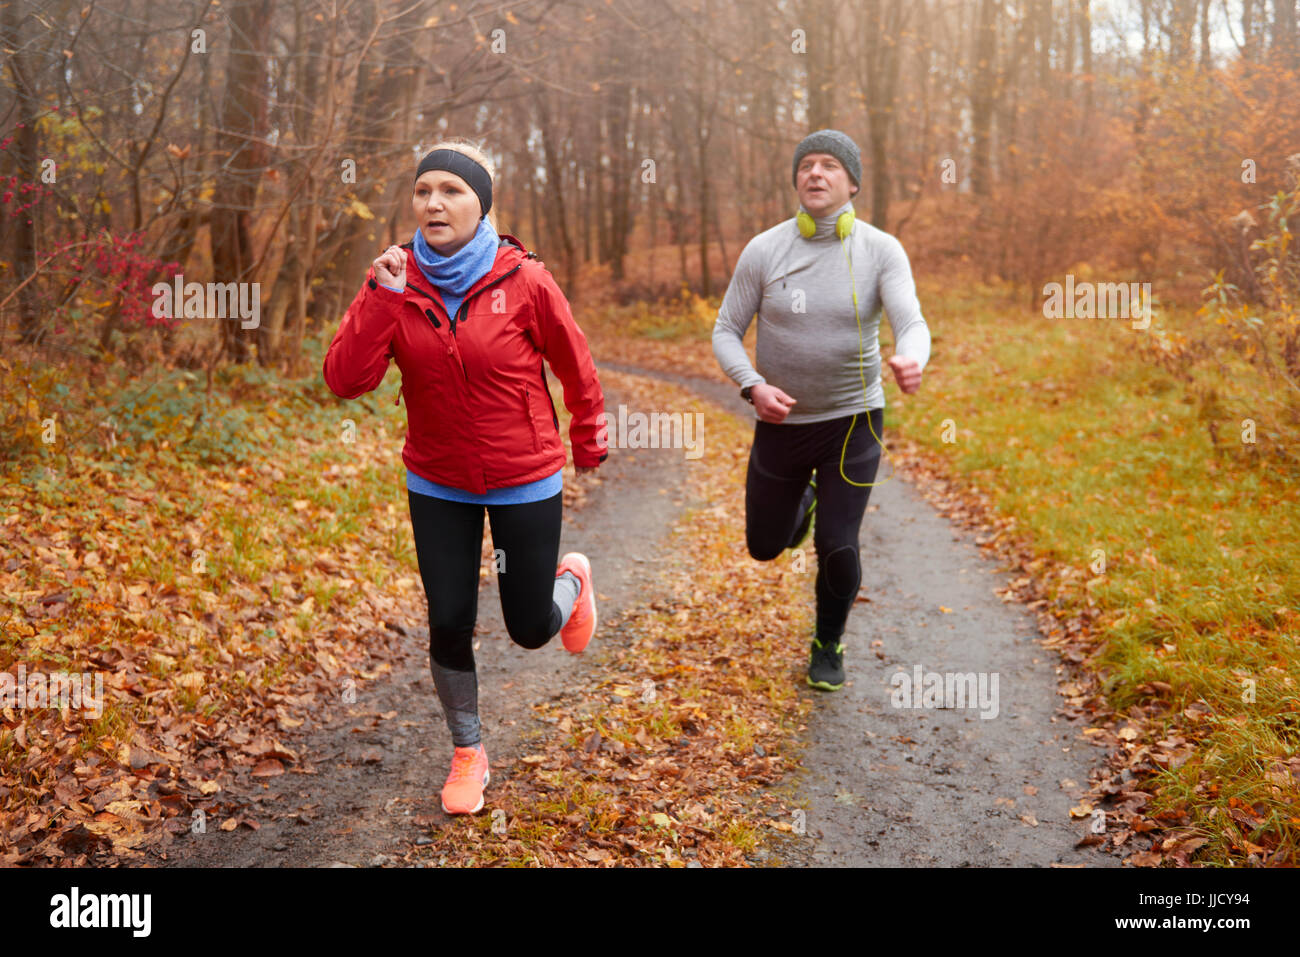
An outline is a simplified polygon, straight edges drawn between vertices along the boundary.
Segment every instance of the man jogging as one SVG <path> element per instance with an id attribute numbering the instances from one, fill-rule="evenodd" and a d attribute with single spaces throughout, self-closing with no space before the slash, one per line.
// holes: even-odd
<path id="1" fill-rule="evenodd" d="M 808 685 L 836 691 L 844 685 L 842 634 L 860 585 L 859 530 L 880 460 L 884 401 L 878 333 L 881 308 L 887 312 L 896 345 L 889 364 L 903 393 L 916 393 L 930 352 L 930 335 L 918 301 L 907 255 L 898 239 L 855 218 L 851 198 L 860 187 L 861 168 L 859 147 L 843 132 L 825 129 L 806 136 L 794 153 L 793 177 L 800 213 L 754 237 L 741 253 L 715 323 L 712 348 L 724 372 L 738 384 L 757 415 L 746 480 L 746 535 L 749 552 L 756 560 L 768 561 L 805 541 L 816 510 L 814 545 L 817 556 L 816 625 L 808 668 Z M 749 361 L 741 341 L 757 313 L 757 370 Z"/>

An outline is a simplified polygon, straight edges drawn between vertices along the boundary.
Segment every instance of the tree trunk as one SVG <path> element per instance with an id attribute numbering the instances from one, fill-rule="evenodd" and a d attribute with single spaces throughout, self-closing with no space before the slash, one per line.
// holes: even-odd
<path id="1" fill-rule="evenodd" d="M 1038 19 L 1036 31 L 1039 43 L 1038 87 L 1041 95 L 1045 98 L 1050 97 L 1054 91 L 1051 56 L 1054 38 L 1054 0 L 1037 0 Z"/>
<path id="2" fill-rule="evenodd" d="M 701 275 L 701 295 L 706 298 L 711 295 L 711 278 L 708 251 L 708 240 L 710 228 L 711 180 L 708 158 L 709 129 L 707 123 L 701 122 L 698 126 L 695 140 L 696 150 L 696 168 L 699 196 L 697 224 L 698 234 L 698 247 Z M 696 104 L 698 117 L 703 111 L 703 91 L 697 89 Z"/>
<path id="3" fill-rule="evenodd" d="M 535 100 L 540 128 L 547 181 L 545 194 L 549 233 L 560 240 L 565 281 L 565 295 L 572 300 L 577 297 L 576 275 L 577 271 L 576 251 L 568 228 L 564 194 L 563 173 L 555 142 L 559 134 L 552 120 L 545 93 L 537 93 Z"/>
<path id="4" fill-rule="evenodd" d="M 888 211 L 891 187 L 889 132 L 897 111 L 897 86 L 901 60 L 900 53 L 902 36 L 907 24 L 908 8 L 903 0 L 865 0 L 863 33 L 866 38 L 862 76 L 862 88 L 867 103 L 871 181 L 872 224 L 883 231 L 888 229 Z"/>
<path id="5" fill-rule="evenodd" d="M 1296 4 L 1295 0 L 1274 0 L 1274 11 L 1275 15 L 1273 43 L 1275 52 L 1280 63 L 1286 66 L 1295 66 L 1300 60 L 1297 56 L 1297 31 Z"/>
<path id="6" fill-rule="evenodd" d="M 1091 8 L 1091 0 L 1080 0 L 1080 33 L 1082 45 L 1082 67 L 1085 77 L 1084 108 L 1082 122 L 1082 129 L 1089 129 L 1094 106 L 1094 93 L 1095 85 L 1093 57 Z"/>
<path id="7" fill-rule="evenodd" d="M 836 83 L 836 63 L 835 52 L 839 42 L 836 6 L 835 0 L 807 0 L 800 23 L 807 31 L 806 71 L 808 91 L 808 118 L 809 132 L 834 126 L 834 109 L 833 94 Z"/>
<path id="8" fill-rule="evenodd" d="M 1255 59 L 1257 54 L 1256 41 L 1256 33 L 1257 29 L 1255 15 L 1256 4 L 1262 0 L 1242 0 L 1241 19 L 1241 24 L 1243 36 L 1241 54 L 1242 58 L 1249 61 Z"/>
<path id="9" fill-rule="evenodd" d="M 610 243 L 609 258 L 613 280 L 620 283 L 624 278 L 624 269 L 630 234 L 633 227 L 630 200 L 633 154 L 639 141 L 639 122 L 631 123 L 629 115 L 638 102 L 633 90 L 627 82 L 614 85 L 614 93 L 611 114 L 610 187 Z M 629 127 L 633 135 L 629 144 Z"/>
<path id="10" fill-rule="evenodd" d="M 227 63 L 227 80 L 223 98 L 221 130 L 215 149 L 220 160 L 214 190 L 214 203 L 211 215 L 211 252 L 214 282 L 253 282 L 252 218 L 260 179 L 267 160 L 269 60 L 266 52 L 274 0 L 232 0 L 228 7 L 233 41 Z M 219 320 L 223 355 L 241 363 L 248 360 L 250 346 L 256 341 L 257 329 L 244 329 L 237 316 Z"/>
<path id="11" fill-rule="evenodd" d="M 997 0 L 980 0 L 979 17 L 976 35 L 974 74 L 971 99 L 973 138 L 971 171 L 972 189 L 977 197 L 989 197 L 992 186 L 991 127 L 995 103 L 995 79 L 997 47 Z"/>
<path id="12" fill-rule="evenodd" d="M 40 109 L 29 57 L 24 54 L 25 44 L 21 36 L 24 4 L 16 0 L 0 0 L 0 41 L 8 54 L 7 61 L 17 103 L 16 119 L 22 126 L 14 132 L 14 153 L 21 181 L 36 180 L 39 186 L 40 164 L 38 133 L 35 122 Z M 12 233 L 13 278 L 15 287 L 24 282 L 35 273 L 37 264 L 36 241 L 38 219 L 34 204 L 28 216 L 15 217 L 11 225 Z M 28 343 L 36 341 L 40 333 L 40 316 L 37 306 L 35 279 L 19 291 L 16 298 L 18 313 L 18 332 L 20 341 Z"/>

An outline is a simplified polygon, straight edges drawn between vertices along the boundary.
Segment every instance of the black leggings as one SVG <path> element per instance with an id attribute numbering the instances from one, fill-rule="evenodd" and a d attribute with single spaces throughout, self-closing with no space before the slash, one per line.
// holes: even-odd
<path id="1" fill-rule="evenodd" d="M 498 579 L 503 616 L 512 641 L 528 649 L 542 648 L 560 628 L 561 612 L 552 599 L 559 552 L 562 512 L 562 493 L 534 503 L 486 506 L 450 501 L 407 490 L 420 574 L 428 598 L 431 660 L 444 667 L 466 672 L 475 669 L 472 640 L 476 620 L 485 507 L 490 518 L 493 546 L 502 553 Z"/>
<path id="2" fill-rule="evenodd" d="M 819 641 L 841 638 L 860 585 L 859 530 L 871 490 L 846 483 L 840 474 L 840 459 L 848 429 L 857 420 L 844 459 L 844 474 L 857 483 L 874 483 L 882 451 L 874 436 L 883 436 L 883 409 L 872 409 L 869 426 L 864 414 L 809 424 L 772 424 L 758 420 L 749 460 L 746 487 L 746 538 L 750 555 L 761 562 L 774 559 L 790 546 L 792 537 L 803 516 L 801 501 L 814 469 L 818 479 L 813 541 L 818 561 L 816 585 L 816 636 Z"/>

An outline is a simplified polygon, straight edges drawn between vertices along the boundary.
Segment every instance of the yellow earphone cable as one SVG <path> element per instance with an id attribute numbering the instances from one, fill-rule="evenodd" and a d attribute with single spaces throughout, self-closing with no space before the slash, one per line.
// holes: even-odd
<path id="1" fill-rule="evenodd" d="M 865 380 L 863 336 L 851 256 L 849 255 L 846 243 L 851 234 L 851 225 L 848 236 L 841 236 L 841 243 L 849 268 L 853 301 L 859 337 L 859 368 L 864 396 L 864 407 L 867 402 L 867 386 Z M 840 459 L 840 473 L 845 482 L 856 487 L 874 487 L 887 481 L 893 477 L 893 473 L 881 482 L 859 483 L 848 478 L 844 470 L 844 461 L 851 436 L 856 425 L 857 413 L 846 436 Z M 870 409 L 867 413 L 868 426 L 885 456 L 893 465 L 893 461 L 880 437 L 875 432 L 871 420 Z M 881 378 L 883 390 L 883 374 Z"/>

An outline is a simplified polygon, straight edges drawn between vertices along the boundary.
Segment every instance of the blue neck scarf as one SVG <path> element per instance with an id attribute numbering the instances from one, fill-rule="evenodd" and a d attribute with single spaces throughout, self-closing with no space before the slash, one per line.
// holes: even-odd
<path id="1" fill-rule="evenodd" d="M 480 222 L 474 237 L 464 246 L 449 257 L 440 254 L 428 245 L 420 229 L 415 230 L 413 249 L 420 270 L 441 294 L 450 317 L 455 315 L 466 293 L 494 264 L 499 243 L 499 236 L 485 216 Z"/>

